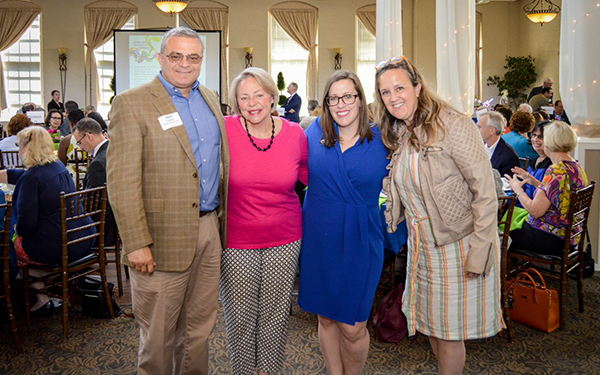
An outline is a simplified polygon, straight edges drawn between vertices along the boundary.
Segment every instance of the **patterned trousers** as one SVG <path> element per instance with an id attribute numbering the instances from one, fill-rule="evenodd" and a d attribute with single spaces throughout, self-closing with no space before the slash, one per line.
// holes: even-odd
<path id="1" fill-rule="evenodd" d="M 298 265 L 301 240 L 285 245 L 260 249 L 239 249 L 227 248 L 222 252 L 221 283 L 220 292 L 223 306 L 233 374 L 238 375 L 255 374 L 257 367 L 261 372 L 276 373 L 282 368 L 286 343 L 292 292 Z"/>

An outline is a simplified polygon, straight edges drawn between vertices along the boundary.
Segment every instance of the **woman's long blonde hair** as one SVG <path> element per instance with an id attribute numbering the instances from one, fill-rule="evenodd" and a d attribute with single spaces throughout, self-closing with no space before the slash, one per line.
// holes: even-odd
<path id="1" fill-rule="evenodd" d="M 390 70 L 397 69 L 401 69 L 407 74 L 414 88 L 421 84 L 420 94 L 417 99 L 418 104 L 413 119 L 413 128 L 422 126 L 427 138 L 421 143 L 412 131 L 409 140 L 410 144 L 416 147 L 419 145 L 426 146 L 432 144 L 439 136 L 443 137 L 445 132 L 443 126 L 440 121 L 440 113 L 442 109 L 451 109 L 451 107 L 445 102 L 434 92 L 428 87 L 420 73 L 408 59 L 400 57 L 392 59 L 379 68 L 376 73 L 375 102 L 375 118 L 380 127 L 382 136 L 382 141 L 389 151 L 393 153 L 398 147 L 398 136 L 394 124 L 403 125 L 405 121 L 397 119 L 390 114 L 384 103 L 380 92 L 379 85 L 382 74 Z"/>
<path id="2" fill-rule="evenodd" d="M 43 165 L 57 161 L 58 159 L 54 152 L 54 144 L 47 130 L 40 126 L 30 126 L 20 131 L 17 135 L 20 148 L 27 147 L 22 157 L 23 158 L 22 162 L 25 168 L 29 168 L 40 165 Z"/>

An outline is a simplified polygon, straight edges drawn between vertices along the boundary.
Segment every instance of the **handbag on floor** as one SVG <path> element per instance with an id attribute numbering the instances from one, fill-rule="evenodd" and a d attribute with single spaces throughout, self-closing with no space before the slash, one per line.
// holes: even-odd
<path id="1" fill-rule="evenodd" d="M 401 309 L 402 303 L 402 297 L 404 290 L 404 286 L 401 282 L 397 287 L 389 292 L 378 305 L 376 313 L 373 319 L 373 325 L 379 332 L 379 340 L 383 342 L 388 342 L 397 343 L 403 339 L 408 334 L 406 317 Z"/>
<path id="2" fill-rule="evenodd" d="M 110 319 L 110 314 L 106 302 L 103 288 L 101 282 L 86 276 L 83 280 L 78 280 L 78 287 L 81 297 L 81 305 L 83 314 L 91 317 L 103 319 Z M 108 283 L 109 292 L 115 317 L 117 317 L 121 314 L 121 310 L 115 301 L 114 292 L 114 283 Z"/>
<path id="3" fill-rule="evenodd" d="M 510 318 L 513 320 L 548 333 L 551 333 L 559 327 L 559 323 L 560 313 L 558 291 L 554 289 L 547 288 L 544 278 L 537 270 L 531 268 L 518 274 L 516 279 L 508 282 L 508 300 L 510 312 Z M 537 274 L 542 284 L 536 283 L 532 276 Z"/>

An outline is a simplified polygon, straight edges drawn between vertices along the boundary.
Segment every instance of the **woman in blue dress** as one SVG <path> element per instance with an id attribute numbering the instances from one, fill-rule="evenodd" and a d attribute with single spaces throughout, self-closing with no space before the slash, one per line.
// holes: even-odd
<path id="1" fill-rule="evenodd" d="M 387 151 L 381 140 L 379 129 L 369 123 L 366 101 L 360 80 L 354 73 L 347 71 L 337 71 L 329 78 L 323 97 L 323 115 L 315 120 L 306 131 L 309 149 L 308 158 L 309 173 L 308 188 L 303 208 L 303 240 L 300 261 L 301 275 L 300 279 L 299 302 L 302 309 L 318 315 L 319 342 L 329 374 L 361 374 L 365 364 L 369 346 L 369 336 L 366 325 L 382 270 L 384 241 L 378 203 L 383 179 L 386 175 Z"/>

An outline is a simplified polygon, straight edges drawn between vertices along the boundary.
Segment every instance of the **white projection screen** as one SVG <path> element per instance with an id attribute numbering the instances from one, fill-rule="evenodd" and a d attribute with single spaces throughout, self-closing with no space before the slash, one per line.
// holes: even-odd
<path id="1" fill-rule="evenodd" d="M 128 89 L 150 82 L 160 71 L 158 56 L 162 39 L 166 31 L 148 30 L 114 30 L 115 91 L 117 95 Z M 196 30 L 205 45 L 204 58 L 202 62 L 201 72 L 198 79 L 200 83 L 214 90 L 220 94 L 221 66 L 220 62 L 221 50 L 221 31 L 200 31 Z"/>

